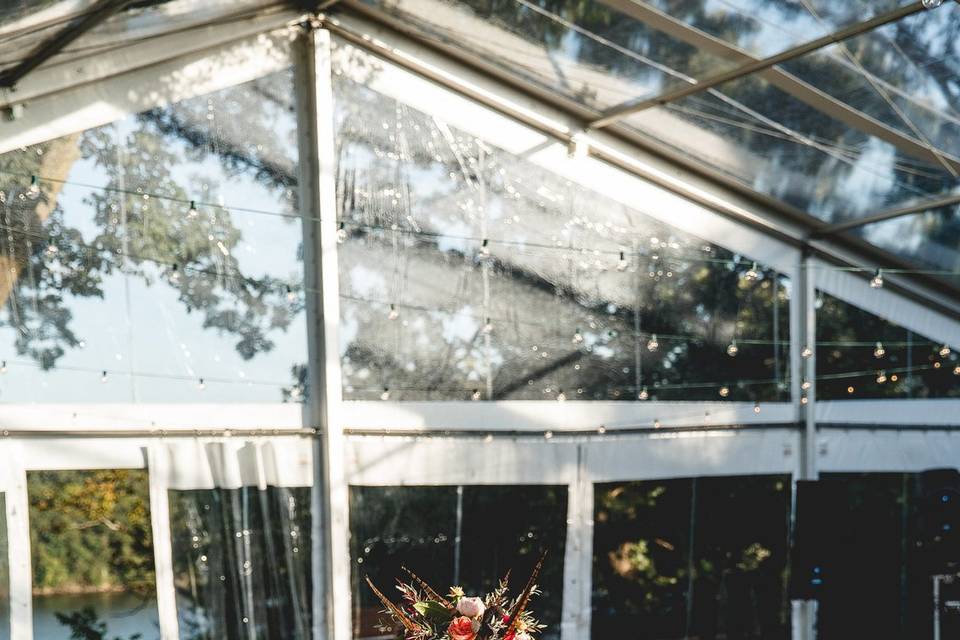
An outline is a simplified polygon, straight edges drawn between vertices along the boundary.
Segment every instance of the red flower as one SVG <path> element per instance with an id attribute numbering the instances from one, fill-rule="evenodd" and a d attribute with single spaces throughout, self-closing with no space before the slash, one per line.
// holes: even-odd
<path id="1" fill-rule="evenodd" d="M 479 628 L 479 624 L 469 618 L 461 616 L 453 619 L 448 628 L 448 634 L 451 640 L 474 640 L 476 633 Z"/>

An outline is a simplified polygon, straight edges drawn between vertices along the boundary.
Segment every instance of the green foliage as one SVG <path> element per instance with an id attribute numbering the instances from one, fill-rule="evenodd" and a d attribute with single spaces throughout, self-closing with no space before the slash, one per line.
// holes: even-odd
<path id="1" fill-rule="evenodd" d="M 147 476 L 144 470 L 98 470 L 82 471 L 30 472 L 28 479 L 34 588 L 42 592 L 81 590 L 126 590 L 141 594 L 153 594 L 155 587 Z"/>

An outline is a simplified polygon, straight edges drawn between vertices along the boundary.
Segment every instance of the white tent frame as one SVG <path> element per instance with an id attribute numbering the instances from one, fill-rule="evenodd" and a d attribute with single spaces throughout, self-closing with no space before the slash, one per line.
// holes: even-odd
<path id="1" fill-rule="evenodd" d="M 720 186 L 684 172 L 643 151 L 594 132 L 589 137 L 590 156 L 570 158 L 562 140 L 577 133 L 563 114 L 440 56 L 412 40 L 351 16 L 300 26 L 303 16 L 275 13 L 258 20 L 222 25 L 200 46 L 195 39 L 175 58 L 163 54 L 185 44 L 182 34 L 156 38 L 150 47 L 129 47 L 84 77 L 51 69 L 24 83 L 28 104 L 22 119 L 0 123 L 0 152 L 105 124 L 132 113 L 221 89 L 295 64 L 301 134 L 301 199 L 319 225 L 305 219 L 306 279 L 323 293 L 308 300 L 308 331 L 313 403 L 303 409 L 295 405 L 0 405 L 0 488 L 6 495 L 11 577 L 13 640 L 31 639 L 31 591 L 26 475 L 27 469 L 133 467 L 163 464 L 148 452 L 168 438 L 301 436 L 315 454 L 314 518 L 315 638 L 350 639 L 347 486 L 351 485 L 559 484 L 568 486 L 568 529 L 564 565 L 563 640 L 588 640 L 590 633 L 593 491 L 595 482 L 691 476 L 778 473 L 811 478 L 819 471 L 913 471 L 960 461 L 960 436 L 954 433 L 960 400 L 817 402 L 811 393 L 804 405 L 799 381 L 812 378 L 816 362 L 798 355 L 816 328 L 812 294 L 820 289 L 956 348 L 960 346 L 960 324 L 951 317 L 924 308 L 892 291 L 872 292 L 864 281 L 807 256 L 783 238 L 801 238 L 804 230 L 771 221 L 757 205 Z M 331 42 L 381 58 L 388 69 L 377 88 L 428 110 L 445 104 L 465 128 L 481 127 L 484 138 L 513 151 L 526 150 L 531 161 L 590 186 L 603 185 L 622 201 L 653 203 L 649 215 L 670 209 L 667 221 L 777 268 L 797 284 L 790 312 L 792 402 L 764 405 L 758 415 L 749 403 L 531 402 L 342 402 L 336 335 L 338 291 L 332 181 Z M 165 486 L 153 472 L 150 485 L 162 640 L 177 637 Z M 441 469 L 416 460 L 457 459 L 458 465 Z"/>

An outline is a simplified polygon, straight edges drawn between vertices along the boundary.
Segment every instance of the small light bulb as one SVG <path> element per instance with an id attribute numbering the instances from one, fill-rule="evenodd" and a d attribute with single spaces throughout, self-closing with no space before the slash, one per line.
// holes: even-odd
<path id="1" fill-rule="evenodd" d="M 956 366 L 953 370 L 953 374 L 956 375 L 960 376 L 960 366 Z"/>
<path id="2" fill-rule="evenodd" d="M 383 391 L 380 395 L 380 399 L 384 401 L 386 401 L 390 399 L 390 391 L 388 387 L 384 387 Z"/>
<path id="3" fill-rule="evenodd" d="M 489 240 L 485 238 L 482 240 L 481 251 L 481 255 L 484 259 L 490 256 Z"/>
<path id="4" fill-rule="evenodd" d="M 856 389 L 852 386 L 848 386 L 847 389 L 847 393 L 849 394 L 853 394 L 855 390 Z"/>
<path id="5" fill-rule="evenodd" d="M 395 304 L 391 304 L 390 309 L 388 313 L 388 319 L 392 321 L 398 319 L 399 315 L 399 312 Z"/>
<path id="6" fill-rule="evenodd" d="M 298 296 L 296 292 L 292 289 L 290 285 L 286 285 L 286 295 L 287 301 L 291 303 L 296 302 Z"/>
<path id="7" fill-rule="evenodd" d="M 337 235 L 337 242 L 341 244 L 347 240 L 348 236 L 346 231 L 344 222 L 340 222 L 338 226 Z"/>
<path id="8" fill-rule="evenodd" d="M 49 255 L 55 255 L 59 251 L 58 247 L 54 244 L 52 243 L 48 245 L 46 250 Z"/>
<path id="9" fill-rule="evenodd" d="M 607 430 L 605 426 L 602 425 L 598 427 L 597 432 L 602 435 L 606 433 Z"/>
<path id="10" fill-rule="evenodd" d="M 649 393 L 646 386 L 644 386 L 638 395 L 638 399 L 642 401 L 645 401 L 649 399 Z"/>
<path id="11" fill-rule="evenodd" d="M 198 390 L 203 391 L 206 387 L 205 383 L 204 378 L 199 378 L 197 386 Z"/>
<path id="12" fill-rule="evenodd" d="M 895 374 L 894 374 L 890 376 L 890 380 L 893 382 L 895 382 L 898 380 L 898 376 Z M 960 368 L 959 366 L 958 368 Z"/>
<path id="13" fill-rule="evenodd" d="M 882 358 L 886 352 L 884 347 L 881 342 L 877 341 L 873 354 L 875 358 Z"/>
<path id="14" fill-rule="evenodd" d="M 584 342 L 584 338 L 579 328 L 577 328 L 573 336 L 572 341 L 575 344 L 580 344 Z"/>
<path id="15" fill-rule="evenodd" d="M 626 258 L 624 251 L 619 251 L 619 259 L 617 265 L 617 270 L 622 272 L 627 270 L 629 263 Z"/>
<path id="16" fill-rule="evenodd" d="M 802 358 L 810 358 L 813 354 L 813 350 L 811 347 L 807 346 L 802 349 L 801 354 Z"/>
<path id="17" fill-rule="evenodd" d="M 728 397 L 730 392 L 730 390 L 728 386 L 722 386 L 719 390 L 719 395 L 724 398 Z"/>
<path id="18" fill-rule="evenodd" d="M 941 362 L 937 361 L 933 363 L 933 368 L 937 369 L 941 368 L 942 364 Z"/>
<path id="19" fill-rule="evenodd" d="M 558 390 L 558 393 L 556 398 L 558 402 L 563 402 L 567 400 L 566 394 L 561 390 Z"/>
<path id="20" fill-rule="evenodd" d="M 727 355 L 731 357 L 736 357 L 739 351 L 737 344 L 734 338 L 728 346 L 726 350 Z"/>
<path id="21" fill-rule="evenodd" d="M 658 341 L 657 334 L 652 334 L 650 339 L 648 341 L 646 346 L 648 351 L 653 352 L 657 351 L 659 347 L 659 343 Z"/>
<path id="22" fill-rule="evenodd" d="M 488 334 L 492 333 L 493 329 L 493 325 L 490 318 L 486 317 L 482 330 L 484 334 Z"/>
<path id="23" fill-rule="evenodd" d="M 660 428 L 661 426 L 661 421 L 660 423 L 659 419 L 655 419 L 653 424 L 654 428 Z"/>
<path id="24" fill-rule="evenodd" d="M 544 434 L 544 438 L 548 440 L 552 439 L 554 434 L 552 433 L 554 432 L 547 430 Z"/>
<path id="25" fill-rule="evenodd" d="M 925 9 L 930 10 L 938 8 L 942 5 L 944 0 L 922 0 L 922 5 Z"/>
<path id="26" fill-rule="evenodd" d="M 939 349 L 939 354 L 941 357 L 945 357 L 950 355 L 951 351 L 950 347 L 946 345 L 944 345 Z"/>
<path id="27" fill-rule="evenodd" d="M 752 411 L 756 414 L 758 414 L 761 412 L 761 408 L 759 402 L 760 401 L 756 401 Z"/>
<path id="28" fill-rule="evenodd" d="M 887 377 L 884 370 L 883 372 L 882 369 L 878 374 L 876 380 L 877 384 L 882 384 L 886 382 L 887 381 Z"/>
<path id="29" fill-rule="evenodd" d="M 471 400 L 473 401 L 477 401 L 481 400 L 481 393 L 479 389 L 473 389 L 471 396 Z"/>
<path id="30" fill-rule="evenodd" d="M 108 378 L 107 370 L 103 370 L 105 371 L 102 371 L 101 380 L 100 378 L 101 383 L 106 383 Z"/>
<path id="31" fill-rule="evenodd" d="M 175 283 L 179 282 L 180 277 L 179 272 L 178 264 L 174 263 L 171 268 L 170 280 Z"/>
<path id="32" fill-rule="evenodd" d="M 743 276 L 746 281 L 752 282 L 758 280 L 760 276 L 759 270 L 756 262 L 753 262 L 751 268 L 746 271 Z"/>
<path id="33" fill-rule="evenodd" d="M 809 389 L 811 387 L 811 383 L 808 381 L 804 381 L 801 386 L 802 389 L 805 390 Z"/>
<path id="34" fill-rule="evenodd" d="M 7 366 L 7 362 L 4 360 L 0 362 L 0 374 L 6 374 L 8 370 Z"/>
<path id="35" fill-rule="evenodd" d="M 37 176 L 33 175 L 29 186 L 27 190 L 27 197 L 31 199 L 35 199 L 39 196 L 40 192 L 40 188 L 38 182 Z"/>
<path id="36" fill-rule="evenodd" d="M 808 399 L 806 396 L 802 396 L 804 397 L 801 397 L 800 403 L 805 405 L 806 404 L 807 404 L 809 400 Z"/>
<path id="37" fill-rule="evenodd" d="M 187 213 L 189 218 L 196 218 L 199 214 L 199 213 L 196 207 L 195 201 L 191 200 Z"/>
<path id="38" fill-rule="evenodd" d="M 873 277 L 870 281 L 870 287 L 876 289 L 881 289 L 884 285 L 884 280 L 883 275 L 881 269 L 877 269 Z"/>

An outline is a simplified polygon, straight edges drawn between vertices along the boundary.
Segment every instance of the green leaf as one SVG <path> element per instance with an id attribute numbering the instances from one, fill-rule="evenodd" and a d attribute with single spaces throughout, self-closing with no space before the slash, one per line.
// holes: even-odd
<path id="1" fill-rule="evenodd" d="M 413 605 L 415 610 L 423 617 L 429 621 L 442 623 L 448 621 L 452 618 L 451 611 L 436 601 L 419 601 Z"/>

